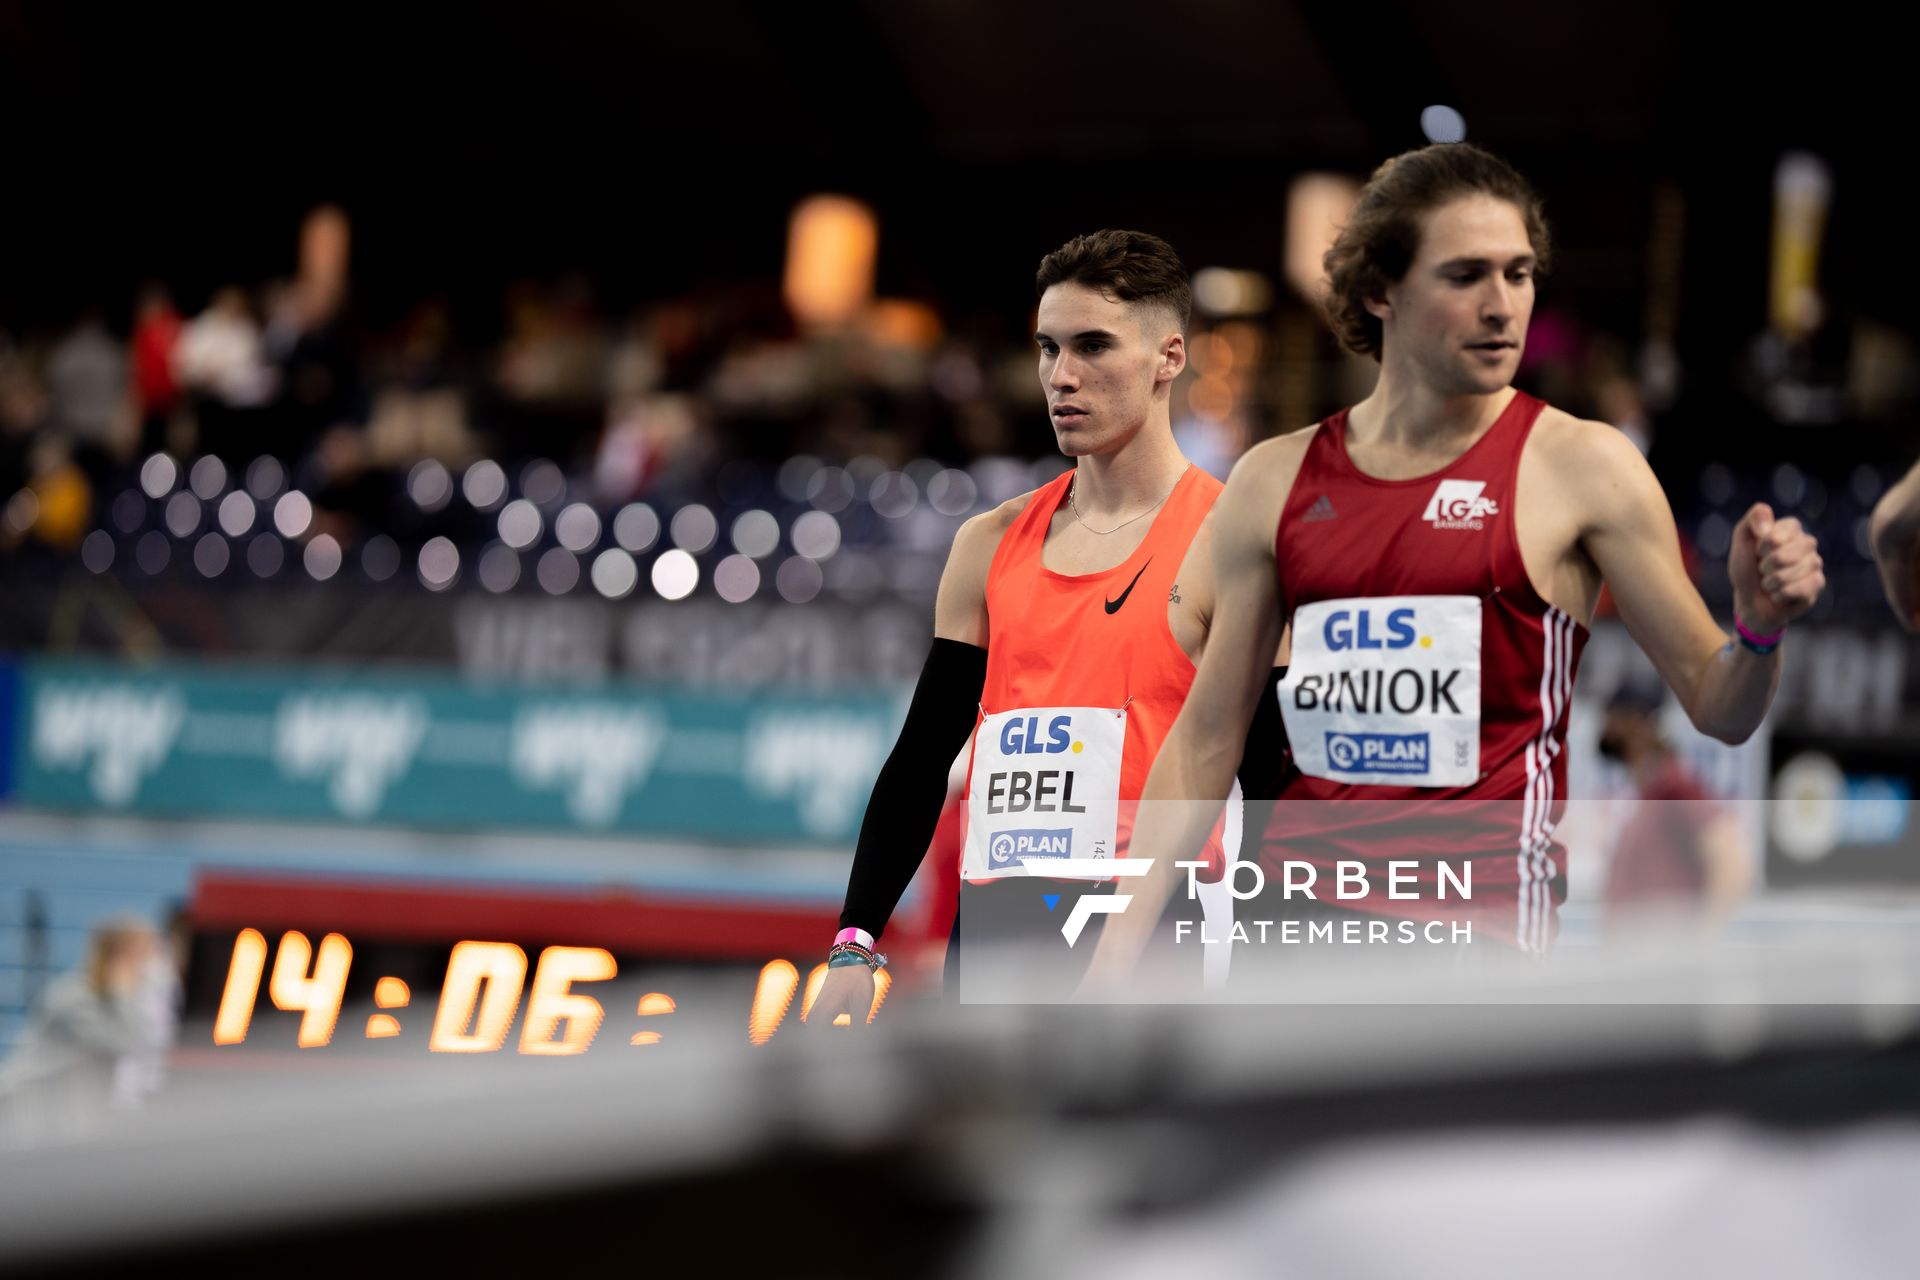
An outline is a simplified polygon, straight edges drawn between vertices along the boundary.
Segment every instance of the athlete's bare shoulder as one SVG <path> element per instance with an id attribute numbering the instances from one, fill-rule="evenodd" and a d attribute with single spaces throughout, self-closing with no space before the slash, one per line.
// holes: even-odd
<path id="1" fill-rule="evenodd" d="M 1554 503 L 1568 503 L 1581 512 L 1581 524 L 1589 526 L 1621 511 L 1654 500 L 1666 501 L 1656 478 L 1630 437 L 1606 422 L 1581 419 L 1548 405 L 1543 408 L 1529 438 L 1523 466 L 1550 483 Z"/>
<path id="2" fill-rule="evenodd" d="M 1536 448 L 1557 467 L 1598 466 L 1609 471 L 1641 461 L 1638 450 L 1625 433 L 1605 422 L 1581 419 L 1551 406 L 1545 406 L 1537 419 L 1528 445 Z"/>
<path id="3" fill-rule="evenodd" d="M 1568 458 L 1578 461 L 1600 461 L 1605 452 L 1621 444 L 1634 453 L 1632 443 L 1619 430 L 1604 422 L 1580 419 L 1551 405 L 1543 405 L 1528 442 L 1552 454 L 1557 459 Z"/>
<path id="4" fill-rule="evenodd" d="M 1000 541 L 1039 490 L 1035 490 L 1017 496 L 968 519 L 956 533 L 940 583 L 935 612 L 935 636 L 983 646 L 987 644 L 986 583 Z"/>
<path id="5" fill-rule="evenodd" d="M 1267 484 L 1282 482 L 1290 487 L 1309 446 L 1321 428 L 1315 424 L 1279 435 L 1260 442 L 1249 449 L 1237 463 L 1229 480 L 1229 485 L 1245 471 L 1248 482 Z"/>
<path id="6" fill-rule="evenodd" d="M 1039 491 L 1037 489 L 1020 494 L 966 520 L 955 535 L 949 563 L 964 557 L 970 560 L 985 557 L 980 569 L 984 573 L 1005 534 Z"/>
<path id="7" fill-rule="evenodd" d="M 1218 517 L 1213 537 L 1226 542 L 1264 547 L 1270 555 L 1281 514 L 1312 439 L 1319 428 L 1315 426 L 1273 437 L 1254 445 L 1238 460 L 1214 509 Z"/>

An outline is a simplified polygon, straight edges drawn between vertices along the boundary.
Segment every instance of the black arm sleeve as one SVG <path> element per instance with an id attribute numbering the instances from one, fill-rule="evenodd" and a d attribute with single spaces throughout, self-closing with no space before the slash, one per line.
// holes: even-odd
<path id="1" fill-rule="evenodd" d="M 873 787 L 858 838 L 839 926 L 861 928 L 878 938 L 924 857 L 938 823 L 946 793 L 949 767 L 977 723 L 988 658 L 985 648 L 936 637 L 924 665 L 899 736 Z"/>
<path id="2" fill-rule="evenodd" d="M 1277 799 L 1289 759 L 1289 745 L 1276 691 L 1279 683 L 1285 676 L 1287 667 L 1273 667 L 1250 724 L 1240 767 L 1237 771 L 1244 799 L 1249 802 Z"/>

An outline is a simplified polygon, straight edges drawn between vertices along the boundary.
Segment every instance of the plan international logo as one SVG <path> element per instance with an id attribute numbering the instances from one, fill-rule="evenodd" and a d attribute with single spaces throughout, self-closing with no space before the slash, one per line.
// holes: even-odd
<path id="1" fill-rule="evenodd" d="M 1486 518 L 1499 514 L 1496 501 L 1481 496 L 1485 488 L 1485 482 L 1451 479 L 1440 482 L 1421 517 L 1437 529 L 1460 530 L 1479 530 L 1484 528 Z"/>

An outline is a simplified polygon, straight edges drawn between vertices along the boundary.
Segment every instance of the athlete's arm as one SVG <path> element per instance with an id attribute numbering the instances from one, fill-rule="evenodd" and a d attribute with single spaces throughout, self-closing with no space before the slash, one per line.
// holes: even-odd
<path id="1" fill-rule="evenodd" d="M 1778 650 L 1764 656 L 1733 640 L 1717 625 L 1684 570 L 1672 511 L 1650 467 L 1624 435 L 1600 423 L 1575 423 L 1553 451 L 1559 494 L 1571 497 L 1581 512 L 1580 544 L 1604 578 L 1626 626 L 1680 700 L 1696 728 L 1732 745 L 1745 741 L 1764 718 L 1777 686 L 1781 662 Z M 1814 541 L 1793 518 L 1775 520 L 1770 507 L 1755 503 L 1735 530 L 1729 561 L 1736 615 L 1752 632 L 1774 633 L 1812 606 L 1826 582 Z"/>
<path id="2" fill-rule="evenodd" d="M 1169 631 L 1196 669 L 1202 658 L 1212 621 L 1215 599 L 1212 565 L 1215 512 L 1210 510 L 1196 531 L 1186 551 L 1172 587 L 1167 607 Z"/>
<path id="3" fill-rule="evenodd" d="M 1882 497 L 1873 510 L 1870 525 L 1871 549 L 1888 600 L 1903 627 L 1910 631 L 1920 630 L 1920 464 L 1916 464 L 1905 477 Z"/>
<path id="4" fill-rule="evenodd" d="M 955 537 L 936 600 L 934 640 L 896 743 L 876 780 L 859 834 L 839 925 L 862 929 L 878 939 L 925 855 L 938 822 L 951 764 L 975 725 L 985 677 L 988 630 L 985 591 L 988 570 L 1002 533 L 1025 501 L 1019 499 L 967 521 Z M 838 1013 L 850 1013 L 850 1024 L 862 1027 L 875 990 L 870 969 L 859 965 L 831 968 L 807 1020 L 817 1026 L 830 1026 Z"/>
<path id="5" fill-rule="evenodd" d="M 876 779 L 861 826 L 839 924 L 842 929 L 855 927 L 879 938 L 932 840 L 946 792 L 950 766 L 975 724 L 986 671 L 986 649 L 936 635 L 924 665 L 896 743 Z"/>
<path id="6" fill-rule="evenodd" d="M 1284 438 L 1259 445 L 1239 461 L 1213 511 L 1212 619 L 1192 688 L 1150 771 L 1132 838 L 1134 855 L 1155 859 L 1151 874 L 1121 885 L 1133 902 L 1105 924 L 1082 991 L 1112 994 L 1132 971 L 1170 897 L 1186 874 L 1173 864 L 1200 848 L 1230 791 L 1259 698 L 1268 687 L 1282 628 L 1275 571 L 1274 540 L 1278 512 L 1297 469 L 1299 448 Z"/>

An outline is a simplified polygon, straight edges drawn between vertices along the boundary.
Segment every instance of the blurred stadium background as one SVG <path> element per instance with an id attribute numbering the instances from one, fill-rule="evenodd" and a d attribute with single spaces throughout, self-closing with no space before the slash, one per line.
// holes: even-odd
<path id="1" fill-rule="evenodd" d="M 1175 429 L 1191 458 L 1221 476 L 1251 442 L 1304 425 L 1365 393 L 1373 366 L 1340 353 L 1312 304 L 1320 253 L 1358 183 L 1386 155 L 1460 132 L 1510 159 L 1544 191 L 1557 240 L 1520 381 L 1553 403 L 1629 432 L 1663 480 L 1701 591 L 1723 617 L 1731 525 L 1760 498 L 1818 533 L 1832 589 L 1794 635 L 1769 728 L 1737 752 L 1695 739 L 1670 705 L 1672 736 L 1717 792 L 1766 805 L 1745 848 L 1754 890 L 1726 927 L 1748 943 L 1802 930 L 1912 937 L 1920 871 L 1910 801 L 1920 758 L 1920 649 L 1892 623 L 1867 553 L 1866 514 L 1920 452 L 1920 380 L 1901 168 L 1875 126 L 1901 77 L 1894 45 L 1837 10 L 1738 33 L 1715 15 L 1636 0 L 1583 14 L 1547 6 L 1301 3 L 780 5 L 724 0 L 691 7 L 482 6 L 448 16 L 377 10 L 239 17 L 0 4 L 0 117 L 10 121 L 0 291 L 0 1059 L 103 921 L 136 915 L 180 940 L 185 1018 L 161 1091 L 303 1073 L 299 1014 L 260 1006 L 247 1046 L 216 1046 L 210 1030 L 242 929 L 350 938 L 346 998 L 371 1010 L 377 975 L 404 978 L 423 1011 L 459 940 L 606 949 L 639 1016 L 705 1006 L 743 1047 L 770 960 L 806 974 L 829 938 L 862 808 L 925 650 L 940 563 L 962 520 L 1059 472 L 1030 353 L 1033 265 L 1064 238 L 1107 225 L 1165 235 L 1197 272 L 1191 367 L 1174 391 Z M 1625 798 L 1629 783 L 1594 752 L 1601 705 L 1651 672 L 1604 605 L 1583 671 L 1572 746 L 1580 794 Z M 937 963 L 953 887 L 931 859 L 889 935 L 904 1011 Z M 1615 826 L 1568 833 L 1575 852 L 1565 946 L 1597 940 Z M 349 1054 L 387 1048 L 341 1021 Z M 424 1048 L 424 1012 L 394 1040 Z"/>

